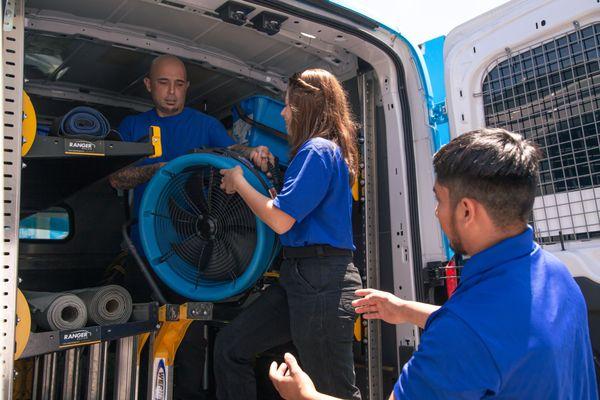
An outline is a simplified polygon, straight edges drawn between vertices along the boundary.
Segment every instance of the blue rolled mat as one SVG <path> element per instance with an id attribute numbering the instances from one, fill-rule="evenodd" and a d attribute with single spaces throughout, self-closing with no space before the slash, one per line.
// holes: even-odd
<path id="1" fill-rule="evenodd" d="M 59 136 L 70 138 L 79 138 L 93 140 L 103 140 L 111 131 L 110 123 L 102 113 L 90 107 L 82 106 L 74 108 L 62 117 L 59 122 L 58 133 Z"/>

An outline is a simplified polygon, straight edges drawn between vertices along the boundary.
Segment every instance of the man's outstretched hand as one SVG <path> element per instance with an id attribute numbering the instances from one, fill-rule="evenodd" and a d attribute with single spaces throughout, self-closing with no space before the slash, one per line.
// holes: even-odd
<path id="1" fill-rule="evenodd" d="M 390 293 L 374 289 L 359 289 L 354 293 L 360 298 L 353 301 L 352 304 L 355 309 L 356 313 L 361 314 L 364 319 L 379 319 L 391 324 L 410 323 L 418 326 L 424 328 L 428 319 L 432 313 L 438 310 L 440 306 L 424 303 L 404 300 Z"/>
<path id="2" fill-rule="evenodd" d="M 398 324 L 407 322 L 402 309 L 403 305 L 407 302 L 390 293 L 374 289 L 359 289 L 354 293 L 360 298 L 353 301 L 352 304 L 355 308 L 356 313 L 361 314 L 364 319 L 380 319 L 391 324 Z"/>
<path id="3" fill-rule="evenodd" d="M 254 164 L 257 167 L 264 173 L 268 173 L 268 164 L 274 165 L 275 161 L 273 154 L 270 151 L 268 147 L 264 146 L 256 146 L 258 147 L 251 148 L 250 159 Z"/>
<path id="4" fill-rule="evenodd" d="M 293 355 L 287 352 L 284 356 L 285 362 L 278 366 L 276 362 L 273 362 L 270 367 L 269 377 L 282 398 L 288 400 L 312 400 L 317 399 L 317 392 L 313 383 L 309 376 L 301 369 Z"/>

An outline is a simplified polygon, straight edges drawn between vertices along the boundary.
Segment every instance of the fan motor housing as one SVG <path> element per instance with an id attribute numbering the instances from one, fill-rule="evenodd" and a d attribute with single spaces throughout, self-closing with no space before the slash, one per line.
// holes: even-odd
<path id="1" fill-rule="evenodd" d="M 139 227 L 142 246 L 149 263 L 162 281 L 176 293 L 195 301 L 220 301 L 241 293 L 251 287 L 269 267 L 280 249 L 277 235 L 250 210 L 238 194 L 227 195 L 220 188 L 221 176 L 219 170 L 240 166 L 248 182 L 263 195 L 270 196 L 265 186 L 266 178 L 262 173 L 236 158 L 210 152 L 202 152 L 183 156 L 173 160 L 159 170 L 148 184 L 141 202 L 139 214 Z"/>

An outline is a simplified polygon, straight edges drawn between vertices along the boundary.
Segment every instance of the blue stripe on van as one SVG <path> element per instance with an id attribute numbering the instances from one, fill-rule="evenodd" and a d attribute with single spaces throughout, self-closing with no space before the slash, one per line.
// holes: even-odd
<path id="1" fill-rule="evenodd" d="M 441 105 L 445 106 L 446 98 L 445 85 L 443 48 L 446 37 L 442 36 L 428 41 L 423 44 L 421 48 L 424 54 L 424 59 L 428 69 L 431 83 L 433 90 L 433 102 L 435 106 Z M 450 132 L 448 120 L 445 117 L 445 122 L 438 121 L 433 132 L 433 141 L 434 151 L 438 150 L 444 145 L 450 141 Z M 450 247 L 449 242 L 445 234 L 441 234 L 446 255 L 449 260 L 455 254 Z"/>

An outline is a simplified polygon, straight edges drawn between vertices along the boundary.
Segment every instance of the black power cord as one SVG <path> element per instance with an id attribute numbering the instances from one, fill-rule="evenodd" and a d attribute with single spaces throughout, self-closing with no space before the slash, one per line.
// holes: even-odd
<path id="1" fill-rule="evenodd" d="M 168 304 L 167 300 L 158 286 L 149 270 L 149 268 L 139 254 L 128 233 L 129 228 L 138 221 L 134 219 L 131 219 L 125 223 L 122 228 L 122 235 L 129 251 L 135 260 L 150 287 L 155 298 L 161 305 Z"/>

